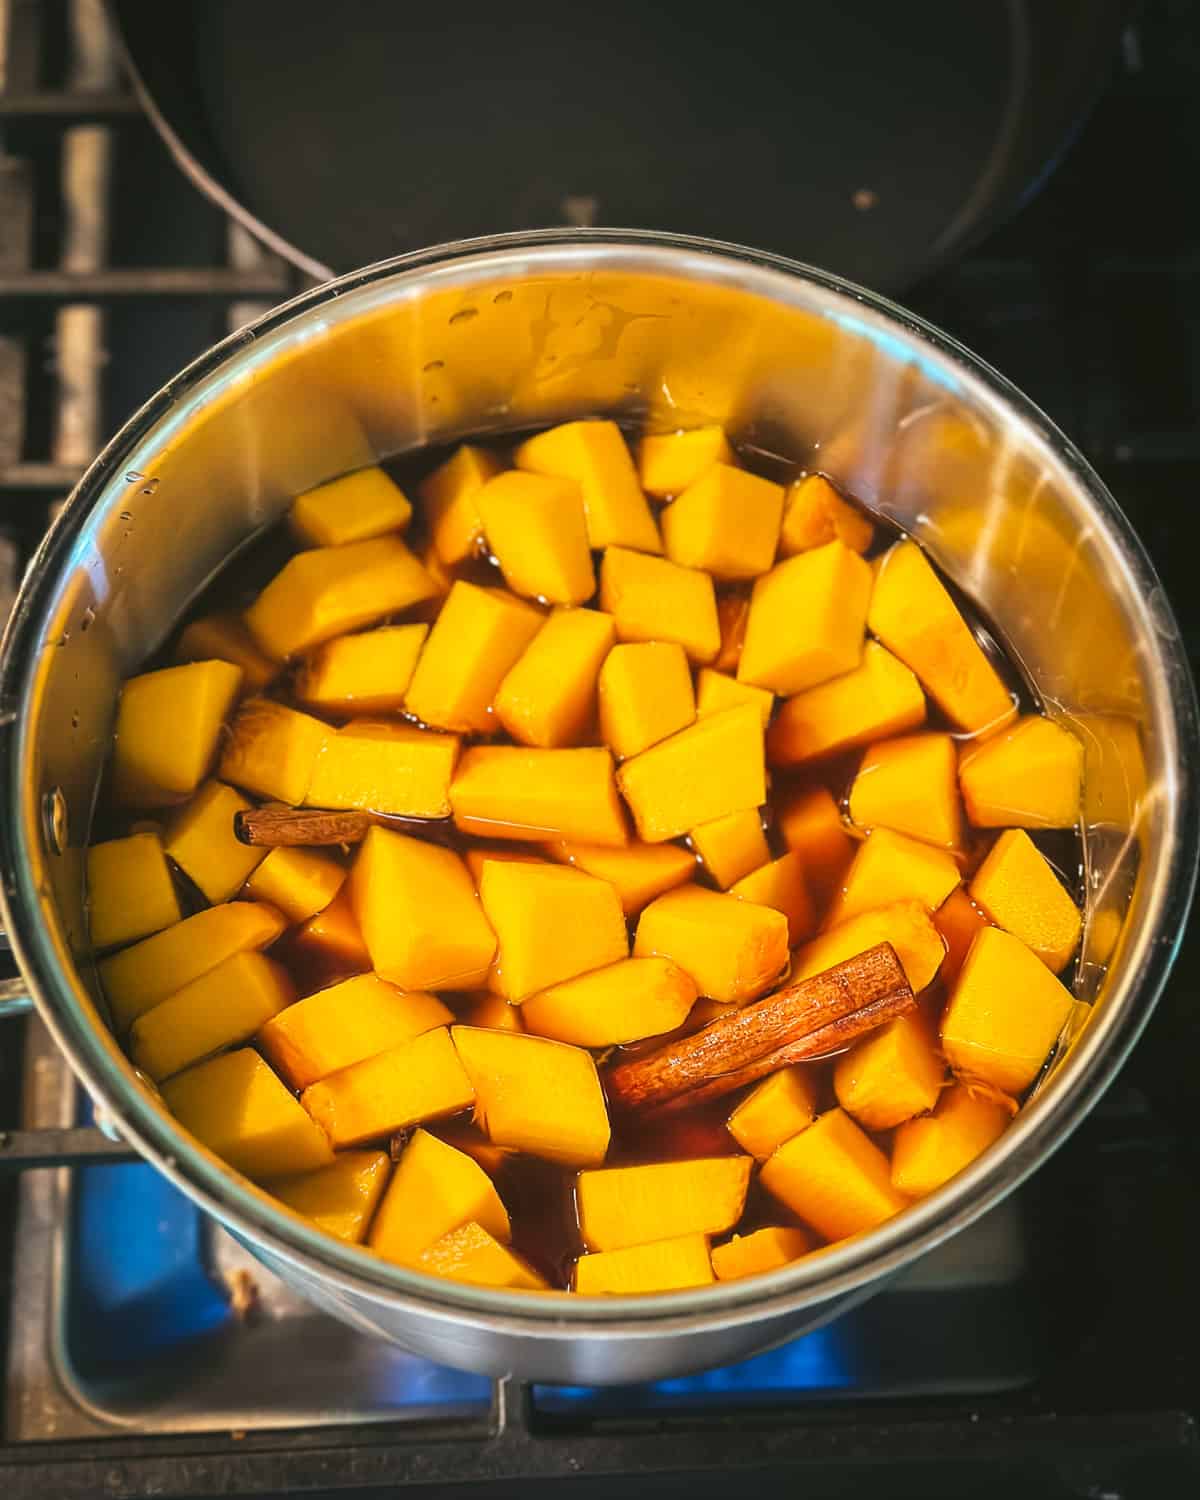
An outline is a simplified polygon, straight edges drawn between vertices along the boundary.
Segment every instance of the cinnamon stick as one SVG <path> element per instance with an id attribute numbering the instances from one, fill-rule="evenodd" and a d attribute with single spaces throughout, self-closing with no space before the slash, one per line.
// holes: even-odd
<path id="1" fill-rule="evenodd" d="M 882 943 L 837 965 L 715 1021 L 698 1032 L 610 1068 L 604 1078 L 609 1101 L 616 1108 L 633 1112 L 666 1111 L 690 1106 L 730 1092 L 784 1066 L 841 1049 L 879 1025 L 912 1009 L 916 1002 L 895 952 L 890 943 Z"/>
<path id="2" fill-rule="evenodd" d="M 336 811 L 282 807 L 263 807 L 239 812 L 234 816 L 234 834 L 241 842 L 251 845 L 269 847 L 315 847 L 357 843 L 362 841 L 371 826 L 378 825 L 444 843 L 454 836 L 453 824 L 447 819 L 430 819 L 363 811 Z"/>

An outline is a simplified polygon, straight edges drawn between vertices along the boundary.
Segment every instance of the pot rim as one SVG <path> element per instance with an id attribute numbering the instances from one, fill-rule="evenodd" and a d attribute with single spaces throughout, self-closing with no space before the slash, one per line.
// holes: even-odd
<path id="1" fill-rule="evenodd" d="M 658 1338 L 676 1329 L 716 1328 L 781 1316 L 856 1291 L 906 1264 L 985 1213 L 1023 1181 L 1072 1131 L 1114 1077 L 1149 1018 L 1176 956 L 1194 886 L 1200 843 L 1200 810 L 1190 772 L 1200 746 L 1196 697 L 1180 632 L 1146 552 L 1110 493 L 1083 456 L 1032 401 L 955 339 L 887 299 L 815 267 L 735 244 L 653 231 L 613 230 L 540 230 L 491 236 L 411 252 L 347 274 L 287 301 L 199 356 L 130 418 L 86 471 L 31 562 L 5 633 L 0 661 L 0 849 L 3 865 L 0 902 L 7 932 L 40 1014 L 79 1078 L 125 1138 L 189 1197 L 251 1244 L 351 1295 L 413 1306 L 450 1324 L 467 1320 L 528 1338 L 573 1339 L 587 1335 Z M 1163 758 L 1169 780 L 1162 865 L 1155 873 L 1150 920 L 1129 944 L 1122 990 L 1078 1039 L 1052 1087 L 985 1153 L 946 1185 L 876 1229 L 758 1278 L 645 1297 L 596 1298 L 482 1288 L 410 1271 L 336 1240 L 284 1209 L 189 1138 L 139 1084 L 130 1064 L 120 1068 L 80 1007 L 41 922 L 27 807 L 32 746 L 24 703 L 55 595 L 73 557 L 83 550 L 109 485 L 151 438 L 157 443 L 230 380 L 279 351 L 320 307 L 337 323 L 403 293 L 403 283 L 472 268 L 479 277 L 541 266 L 564 271 L 599 247 L 609 247 L 626 268 L 661 274 L 692 270 L 786 304 L 807 286 L 839 299 L 838 322 L 878 341 L 901 334 L 927 352 L 937 373 L 970 387 L 984 404 L 1016 416 L 1048 459 L 1084 495 L 1109 536 L 1147 616 L 1164 671 L 1168 743 Z"/>

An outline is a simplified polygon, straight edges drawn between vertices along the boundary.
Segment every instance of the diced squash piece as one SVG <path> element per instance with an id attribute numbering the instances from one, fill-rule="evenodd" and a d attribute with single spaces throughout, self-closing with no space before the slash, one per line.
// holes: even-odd
<path id="1" fill-rule="evenodd" d="M 482 984 L 496 950 L 496 938 L 482 910 L 469 873 L 462 860 L 450 850 L 379 827 L 370 828 L 355 860 L 348 885 L 352 907 L 377 974 L 406 990 L 472 989 Z"/>
<path id="2" fill-rule="evenodd" d="M 1055 974 L 1062 971 L 1078 947 L 1082 924 L 1081 914 L 1052 867 L 1022 828 L 1002 833 L 974 875 L 969 888 L 971 898 L 992 922 L 1021 939 Z"/>
<path id="3" fill-rule="evenodd" d="M 457 1025 L 450 1032 L 476 1094 L 476 1120 L 493 1143 L 571 1166 L 593 1166 L 602 1162 L 609 1146 L 610 1127 L 604 1098 L 592 1053 L 577 1047 L 522 1033 Z"/>
<path id="4" fill-rule="evenodd" d="M 503 996 L 490 992 L 481 992 L 466 1006 L 461 1015 L 462 1022 L 470 1026 L 518 1032 L 526 1030 L 523 1014 L 524 1007 L 507 1001 Z"/>
<path id="5" fill-rule="evenodd" d="M 894 1187 L 914 1199 L 933 1192 L 974 1160 L 1003 1133 L 1016 1109 L 1015 1102 L 960 1083 L 944 1090 L 931 1114 L 902 1123 L 893 1138 L 891 1174 Z"/>
<path id="6" fill-rule="evenodd" d="M 548 1290 L 546 1280 L 525 1261 L 506 1246 L 501 1244 L 478 1224 L 470 1223 L 450 1232 L 420 1254 L 415 1268 L 429 1273 L 469 1283 L 524 1290 Z"/>
<path id="7" fill-rule="evenodd" d="M 864 514 L 841 497 L 831 483 L 822 475 L 810 474 L 792 483 L 786 491 L 784 513 L 780 538 L 780 551 L 785 557 L 815 549 L 837 540 L 859 555 L 869 550 L 874 537 L 874 526 Z"/>
<path id="8" fill-rule="evenodd" d="M 621 849 L 571 841 L 556 841 L 545 846 L 549 856 L 607 881 L 616 888 L 626 918 L 635 916 L 655 897 L 690 880 L 696 874 L 696 861 L 692 852 L 673 844 L 654 845 L 633 843 Z"/>
<path id="9" fill-rule="evenodd" d="M 598 676 L 615 638 L 613 619 L 598 610 L 561 608 L 553 610 L 529 646 L 501 682 L 494 701 L 495 714 L 500 723 L 517 743 L 545 748 L 560 748 L 581 743 L 595 718 Z"/>
<path id="10" fill-rule="evenodd" d="M 828 911 L 827 924 L 834 925 L 860 913 L 906 899 L 917 900 L 930 911 L 936 910 L 961 881 L 960 868 L 949 853 L 890 829 L 881 827 L 876 829 L 860 844 L 844 880 L 843 889 Z"/>
<path id="11" fill-rule="evenodd" d="M 680 494 L 715 464 L 733 464 L 735 457 L 722 428 L 716 424 L 690 430 L 643 436 L 638 449 L 638 469 L 641 488 L 655 498 L 666 499 Z"/>
<path id="12" fill-rule="evenodd" d="M 1011 694 L 978 643 L 949 594 L 920 548 L 912 541 L 899 542 L 879 562 L 868 617 L 869 628 L 882 644 L 913 670 L 928 693 L 957 728 L 973 732 L 997 728 L 1016 713 Z"/>
<path id="13" fill-rule="evenodd" d="M 808 1253 L 813 1247 L 812 1238 L 800 1228 L 772 1226 L 760 1229 L 744 1236 L 734 1235 L 730 1241 L 712 1248 L 711 1257 L 713 1270 L 719 1282 L 770 1272 Z"/>
<path id="14" fill-rule="evenodd" d="M 338 895 L 326 906 L 302 925 L 295 936 L 294 943 L 301 954 L 327 974 L 349 975 L 371 969 L 371 959 L 350 902 L 348 885 L 343 883 Z"/>
<path id="15" fill-rule="evenodd" d="M 477 891 L 482 877 L 483 867 L 487 861 L 510 862 L 536 864 L 544 862 L 540 854 L 519 845 L 511 846 L 501 844 L 481 843 L 464 850 L 463 854 Z"/>
<path id="16" fill-rule="evenodd" d="M 859 668 L 785 700 L 767 734 L 767 756 L 771 766 L 800 766 L 884 737 L 921 725 L 926 715 L 925 698 L 914 674 L 876 642 L 867 641 Z"/>
<path id="17" fill-rule="evenodd" d="M 451 1231 L 474 1221 L 496 1239 L 507 1244 L 511 1238 L 510 1218 L 488 1174 L 471 1157 L 427 1131 L 419 1128 L 405 1147 L 371 1229 L 369 1244 L 381 1257 L 400 1264 L 412 1264 L 422 1252 Z"/>
<path id="18" fill-rule="evenodd" d="M 314 763 L 306 800 L 308 806 L 331 809 L 360 809 L 411 817 L 441 818 L 450 815 L 449 787 L 459 750 L 459 737 L 384 720 L 357 718 L 338 730 L 327 734 Z"/>
<path id="19" fill-rule="evenodd" d="M 789 946 L 793 946 L 811 934 L 817 925 L 802 859 L 798 853 L 790 851 L 778 859 L 768 862 L 733 884 L 729 892 L 739 899 L 775 909 L 787 917 Z"/>
<path id="20" fill-rule="evenodd" d="M 426 724 L 451 731 L 491 733 L 496 727 L 492 703 L 504 678 L 542 627 L 544 616 L 533 607 L 503 590 L 455 582 L 431 631 L 413 675 L 405 699 L 408 710 Z"/>
<path id="21" fill-rule="evenodd" d="M 891 942 L 914 994 L 924 989 L 937 974 L 945 953 L 944 943 L 924 905 L 917 900 L 907 899 L 857 914 L 822 933 L 797 951 L 790 979 L 795 983 L 834 966 L 882 942 Z"/>
<path id="22" fill-rule="evenodd" d="M 959 770 L 959 781 L 968 818 L 976 827 L 1066 828 L 1079 821 L 1084 757 L 1083 743 L 1066 728 L 1038 714 L 1021 718 L 1009 730 L 961 752 Z"/>
<path id="23" fill-rule="evenodd" d="M 789 849 L 799 854 L 817 910 L 824 910 L 840 887 L 858 846 L 847 832 L 836 802 L 826 787 L 815 785 L 790 788 L 775 800 L 775 810 L 777 827 Z"/>
<path id="24" fill-rule="evenodd" d="M 490 988 L 514 1002 L 575 976 L 614 963 L 628 956 L 628 937 L 624 917 L 614 888 L 607 882 L 579 871 L 557 865 L 485 861 L 478 891 L 483 910 L 497 940 L 496 960 Z"/>
<path id="25" fill-rule="evenodd" d="M 659 1293 L 711 1284 L 714 1279 L 707 1236 L 700 1234 L 688 1234 L 665 1240 L 616 1250 L 582 1255 L 576 1261 L 573 1288 L 576 1294 L 584 1296 L 629 1295 Z"/>
<path id="26" fill-rule="evenodd" d="M 962 816 L 958 788 L 956 745 L 950 735 L 922 734 L 898 738 L 868 747 L 850 791 L 848 805 L 850 817 L 860 828 L 887 828 L 944 848 L 957 849 L 962 845 Z"/>
<path id="27" fill-rule="evenodd" d="M 952 985 L 960 970 L 976 934 L 989 924 L 988 918 L 976 907 L 965 890 L 960 887 L 954 890 L 932 915 L 932 921 L 946 944 L 947 952 L 940 971 L 940 976 L 945 985 Z"/>
<path id="28" fill-rule="evenodd" d="M 696 716 L 694 693 L 687 657 L 682 647 L 673 641 L 618 644 L 610 651 L 601 668 L 598 685 L 599 723 L 601 737 L 619 760 L 633 756 L 693 723 Z"/>
<path id="29" fill-rule="evenodd" d="M 986 927 L 976 935 L 956 982 L 941 1025 L 942 1048 L 953 1070 L 964 1077 L 979 1079 L 1006 1093 L 1019 1094 L 1033 1082 L 1069 1016 L 1073 997 L 1048 968 L 1019 938 L 996 927 Z"/>
<path id="30" fill-rule="evenodd" d="M 460 1120 L 452 1120 L 438 1124 L 434 1129 L 440 1138 L 478 1163 L 494 1180 L 516 1154 L 510 1149 L 494 1145 L 473 1123 Z M 517 1008 L 508 1007 L 511 1011 Z"/>
<path id="31" fill-rule="evenodd" d="M 785 1141 L 812 1123 L 817 1108 L 817 1075 L 811 1068 L 793 1066 L 780 1069 L 757 1084 L 734 1109 L 727 1122 L 729 1132 L 742 1148 L 757 1160 L 764 1161 Z"/>
<path id="32" fill-rule="evenodd" d="M 526 1000 L 519 1010 L 527 1031 L 581 1047 L 598 1048 L 623 1044 L 670 1032 L 684 1022 L 698 994 L 691 978 L 672 961 L 661 958 L 629 958 L 550 987 Z"/>
<path id="33" fill-rule="evenodd" d="M 741 1217 L 749 1184 L 752 1161 L 748 1156 L 734 1155 L 581 1172 L 575 1189 L 582 1240 L 589 1250 L 614 1250 L 687 1234 L 719 1234 L 731 1228 Z"/>
<path id="34" fill-rule="evenodd" d="M 165 851 L 211 903 L 218 904 L 234 895 L 266 855 L 266 849 L 242 843 L 234 834 L 234 818 L 237 813 L 251 808 L 252 804 L 232 788 L 218 781 L 209 781 L 203 785 L 185 805 L 174 812 L 169 820 L 164 841 Z"/>
<path id="35" fill-rule="evenodd" d="M 237 952 L 266 949 L 283 931 L 287 922 L 272 906 L 240 901 L 209 908 L 100 961 L 98 971 L 118 1029 L 123 1029 L 154 1005 Z"/>
<path id="36" fill-rule="evenodd" d="M 237 698 L 242 679 L 241 669 L 224 660 L 209 660 L 147 672 L 124 682 L 118 703 L 113 758 L 114 793 L 120 802 L 141 806 L 164 806 L 180 801 L 192 793 L 205 776 L 214 757 L 222 725 Z"/>
<path id="37" fill-rule="evenodd" d="M 909 1012 L 869 1034 L 838 1058 L 834 1069 L 834 1088 L 839 1104 L 863 1126 L 872 1131 L 885 1131 L 933 1107 L 937 1100 L 945 1074 L 945 1065 L 935 1050 L 923 1016 Z"/>
<path id="38" fill-rule="evenodd" d="M 580 489 L 573 481 L 510 470 L 491 478 L 474 498 L 483 521 L 488 547 L 497 560 L 509 588 L 518 595 L 557 605 L 580 605 L 593 594 L 596 587 Z"/>
<path id="39" fill-rule="evenodd" d="M 302 802 L 308 790 L 315 761 L 329 731 L 321 721 L 267 698 L 250 698 L 242 704 L 235 717 L 219 763 L 219 778 L 260 796 L 296 806 Z"/>
<path id="40" fill-rule="evenodd" d="M 295 989 L 285 968 L 256 951 L 236 953 L 155 1005 L 134 1021 L 130 1033 L 130 1053 L 136 1065 L 158 1082 L 227 1047 L 248 1041 L 267 1020 L 295 1001 Z"/>
<path id="41" fill-rule="evenodd" d="M 485 837 L 537 842 L 559 838 L 619 848 L 629 842 L 625 816 L 614 782 L 612 757 L 607 748 L 534 749 L 504 746 L 473 746 L 463 754 L 449 792 L 456 827 L 466 833 Z"/>
<path id="42" fill-rule="evenodd" d="M 202 617 L 190 622 L 181 633 L 174 654 L 176 661 L 182 663 L 216 660 L 224 661 L 240 668 L 242 672 L 241 692 L 246 693 L 259 693 L 278 675 L 280 665 L 260 651 L 238 611 L 225 611 Z"/>
<path id="43" fill-rule="evenodd" d="M 356 975 L 290 1004 L 262 1025 L 258 1038 L 258 1047 L 290 1086 L 298 1091 L 339 1070 L 396 1047 L 454 1019 L 450 1010 L 433 995 L 420 991 L 402 991 L 371 973 Z"/>
<path id="44" fill-rule="evenodd" d="M 420 484 L 419 494 L 437 555 L 446 566 L 453 566 L 462 562 L 479 550 L 483 535 L 483 525 L 476 502 L 478 493 L 485 483 L 501 471 L 500 461 L 486 450 L 465 443 Z"/>
<path id="45" fill-rule="evenodd" d="M 283 1204 L 312 1221 L 324 1231 L 348 1243 L 362 1244 L 391 1172 L 391 1162 L 386 1152 L 366 1151 L 345 1151 L 337 1155 L 332 1163 L 315 1171 L 272 1181 L 268 1189 Z"/>
<path id="46" fill-rule="evenodd" d="M 832 1109 L 778 1148 L 761 1170 L 762 1185 L 827 1240 L 837 1240 L 875 1227 L 907 1206 L 908 1199 L 892 1186 L 888 1158 L 841 1108 Z"/>
<path id="47" fill-rule="evenodd" d="M 269 851 L 246 883 L 245 892 L 247 898 L 275 905 L 292 923 L 302 923 L 327 907 L 338 894 L 347 876 L 345 867 L 329 856 L 309 849 L 297 847 L 278 847 Z"/>
<path id="48" fill-rule="evenodd" d="M 617 637 L 620 641 L 671 641 L 682 645 L 690 660 L 701 665 L 714 660 L 721 642 L 712 578 L 706 573 L 620 547 L 609 547 L 602 558 L 600 578 L 600 607 L 614 618 Z"/>
<path id="49" fill-rule="evenodd" d="M 301 1094 L 301 1103 L 338 1149 L 387 1136 L 410 1126 L 459 1112 L 473 1105 L 476 1095 L 445 1027 L 430 1029 L 409 1041 L 346 1067 L 308 1086 Z"/>
<path id="50" fill-rule="evenodd" d="M 774 706 L 774 695 L 767 689 L 738 681 L 733 677 L 709 668 L 702 668 L 697 675 L 696 690 L 696 717 L 703 717 L 743 703 L 754 703 L 759 707 L 765 731 Z"/>
<path id="51" fill-rule="evenodd" d="M 617 783 L 633 814 L 640 839 L 649 843 L 665 842 L 730 813 L 759 807 L 766 799 L 762 723 L 757 708 L 749 703 L 706 717 L 624 763 L 617 772 Z"/>
<path id="52" fill-rule="evenodd" d="M 720 643 L 717 655 L 712 662 L 712 668 L 723 673 L 736 673 L 744 643 L 745 631 L 749 612 L 750 594 L 740 589 L 724 590 L 717 597 L 717 611 Z"/>
<path id="53" fill-rule="evenodd" d="M 759 809 L 754 808 L 728 814 L 691 830 L 690 842 L 713 880 L 723 889 L 727 889 L 744 876 L 766 864 L 770 858 Z"/>
<path id="54" fill-rule="evenodd" d="M 574 481 L 579 487 L 585 511 L 588 545 L 597 551 L 613 544 L 658 554 L 662 549 L 657 527 L 641 488 L 624 437 L 613 420 L 595 419 L 568 423 L 537 434 L 520 445 L 514 453 L 514 462 L 521 469 Z"/>
<path id="55" fill-rule="evenodd" d="M 321 547 L 299 553 L 290 559 L 245 612 L 245 621 L 260 649 L 280 661 L 305 652 L 327 640 L 371 624 L 436 596 L 436 585 L 407 546 L 396 536 L 384 536 L 339 546 Z"/>
<path id="56" fill-rule="evenodd" d="M 243 1048 L 206 1061 L 175 1076 L 162 1085 L 163 1100 L 181 1125 L 228 1165 L 256 1181 L 315 1170 L 332 1161 L 332 1151 L 326 1135 L 254 1050 Z"/>
<path id="57" fill-rule="evenodd" d="M 403 708 L 406 693 L 430 628 L 424 623 L 382 627 L 329 640 L 306 658 L 294 682 L 295 698 L 303 704 L 330 714 L 366 714 L 396 712 Z"/>
<path id="58" fill-rule="evenodd" d="M 762 994 L 779 976 L 788 960 L 788 930 L 786 917 L 779 911 L 689 884 L 660 896 L 641 912 L 633 950 L 636 957 L 669 957 L 690 975 L 702 995 L 726 1003 L 744 1004 Z"/>
<path id="59" fill-rule="evenodd" d="M 130 943 L 178 922 L 182 914 L 159 834 L 144 832 L 92 845 L 87 852 L 87 884 L 90 937 L 94 948 L 99 949 Z"/>
<path id="60" fill-rule="evenodd" d="M 778 544 L 784 494 L 782 486 L 731 465 L 716 463 L 690 484 L 661 515 L 662 534 L 667 555 L 677 564 L 706 570 L 716 578 L 731 580 L 755 578 L 771 569 Z"/>
<path id="61" fill-rule="evenodd" d="M 1105 825 L 1125 832 L 1134 828 L 1143 809 L 1147 788 L 1147 769 L 1138 721 L 1126 715 L 1072 712 L 1068 723 L 1084 745 L 1082 821 L 1088 825 Z"/>
<path id="62" fill-rule="evenodd" d="M 289 524 L 302 542 L 312 547 L 327 547 L 362 541 L 388 533 L 405 531 L 411 519 L 413 507 L 400 488 L 378 465 L 355 471 L 306 491 L 295 499 L 288 513 Z"/>

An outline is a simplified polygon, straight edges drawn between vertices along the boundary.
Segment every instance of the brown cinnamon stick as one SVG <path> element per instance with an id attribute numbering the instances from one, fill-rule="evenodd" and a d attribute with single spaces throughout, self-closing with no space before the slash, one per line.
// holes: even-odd
<path id="1" fill-rule="evenodd" d="M 372 825 L 379 825 L 440 842 L 447 842 L 453 835 L 453 826 L 448 819 L 426 819 L 364 811 L 335 811 L 281 807 L 264 807 L 238 812 L 234 818 L 234 835 L 245 844 L 269 847 L 315 847 L 359 843 Z"/>
<path id="2" fill-rule="evenodd" d="M 916 1002 L 892 945 L 884 942 L 837 965 L 715 1021 L 698 1032 L 610 1068 L 604 1078 L 609 1101 L 616 1108 L 637 1112 L 675 1110 L 726 1094 L 781 1067 L 845 1047 L 869 1031 L 911 1009 Z"/>

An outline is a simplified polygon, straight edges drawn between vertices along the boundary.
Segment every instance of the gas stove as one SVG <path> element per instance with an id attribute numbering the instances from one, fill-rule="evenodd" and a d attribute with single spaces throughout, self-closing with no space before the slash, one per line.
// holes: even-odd
<path id="1" fill-rule="evenodd" d="M 811 1496 L 889 1496 L 1174 1497 L 1200 1492 L 1200 1324 L 1193 1267 L 1200 1226 L 1200 1132 L 1193 1118 L 1200 938 L 1185 939 L 1176 975 L 1147 1035 L 1101 1106 L 1037 1177 L 984 1219 L 833 1323 L 745 1364 L 651 1385 L 604 1390 L 516 1385 L 438 1367 L 337 1324 L 297 1298 L 140 1162 L 45 1166 L 0 1180 L 0 1353 L 7 1376 L 0 1418 L 0 1493 L 5 1499 L 172 1496 L 514 1495 L 560 1487 L 569 1494 L 725 1495 L 734 1473 Z M 99 0 L 0 0 L 0 612 L 62 497 L 106 436 L 185 361 L 301 284 L 182 180 L 124 85 Z M 1200 30 L 1193 4 L 1161 0 L 1129 25 L 1110 87 L 1048 184 L 1011 223 L 905 299 L 1008 374 L 1084 447 L 1147 542 L 1199 660 L 1200 613 L 1184 531 L 1200 477 L 1200 238 L 1193 220 L 1200 138 L 1191 103 L 1200 71 Z M 86 1124 L 86 1105 L 40 1024 L 26 1019 L 0 1028 L 0 1132 Z"/>

